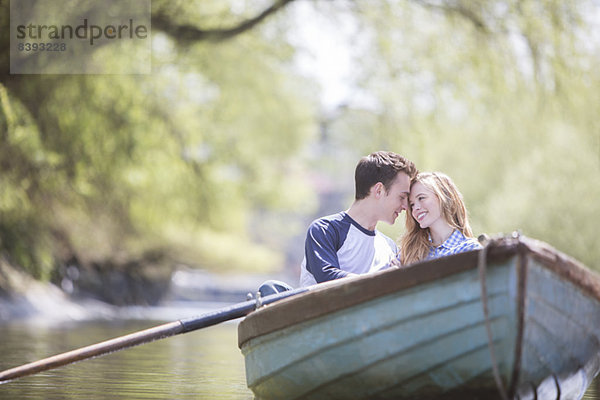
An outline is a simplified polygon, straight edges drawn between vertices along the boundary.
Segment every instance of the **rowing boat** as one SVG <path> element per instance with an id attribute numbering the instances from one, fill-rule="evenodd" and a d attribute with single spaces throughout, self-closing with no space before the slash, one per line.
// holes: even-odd
<path id="1" fill-rule="evenodd" d="M 438 399 L 442 398 L 485 399 L 580 399 L 600 368 L 600 276 L 573 259 L 542 242 L 523 237 L 505 237 L 490 240 L 483 249 L 432 260 L 401 268 L 316 285 L 309 291 L 258 309 L 247 316 L 238 326 L 239 346 L 245 359 L 247 384 L 258 399 Z"/>

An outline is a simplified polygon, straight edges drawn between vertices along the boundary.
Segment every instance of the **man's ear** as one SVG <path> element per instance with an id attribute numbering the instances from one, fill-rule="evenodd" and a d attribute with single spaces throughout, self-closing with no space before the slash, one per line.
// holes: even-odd
<path id="1" fill-rule="evenodd" d="M 376 184 L 371 187 L 371 194 L 374 198 L 378 199 L 382 197 L 386 192 L 385 187 L 382 182 L 377 182 Z"/>

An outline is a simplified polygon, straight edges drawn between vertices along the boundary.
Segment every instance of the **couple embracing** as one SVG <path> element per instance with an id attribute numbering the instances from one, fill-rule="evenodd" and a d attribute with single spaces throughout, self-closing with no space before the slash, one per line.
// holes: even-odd
<path id="1" fill-rule="evenodd" d="M 300 286 L 307 286 L 335 279 L 381 270 L 393 265 L 402 266 L 424 260 L 481 248 L 477 240 L 473 237 L 462 195 L 449 177 L 439 172 L 418 172 L 414 164 L 402 156 L 393 152 L 379 151 L 362 158 L 356 166 L 355 175 L 355 199 L 349 210 L 315 220 L 308 229 L 305 245 L 305 256 L 301 267 Z M 394 241 L 377 230 L 376 225 L 380 221 L 392 224 L 403 210 L 407 211 L 405 232 L 400 241 L 400 249 Z"/>

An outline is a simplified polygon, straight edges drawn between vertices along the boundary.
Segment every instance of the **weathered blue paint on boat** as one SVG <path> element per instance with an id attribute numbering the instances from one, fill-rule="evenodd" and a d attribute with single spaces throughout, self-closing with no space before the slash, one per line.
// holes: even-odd
<path id="1" fill-rule="evenodd" d="M 383 399 L 460 397 L 465 398 L 501 398 L 494 376 L 493 353 L 502 387 L 510 398 L 530 399 L 573 399 L 582 397 L 588 385 L 600 368 L 600 281 L 597 275 L 546 245 L 529 239 L 504 239 L 492 241 L 486 249 L 485 270 L 478 268 L 478 252 L 465 253 L 390 271 L 317 285 L 313 290 L 252 312 L 239 326 L 240 347 L 245 358 L 247 383 L 258 399 Z M 480 271 L 484 271 L 487 313 L 484 312 Z M 486 322 L 491 327 L 491 338 L 486 331 Z"/>

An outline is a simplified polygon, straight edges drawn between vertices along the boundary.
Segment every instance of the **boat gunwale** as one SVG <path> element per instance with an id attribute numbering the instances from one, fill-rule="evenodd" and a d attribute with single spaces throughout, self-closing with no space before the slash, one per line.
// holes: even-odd
<path id="1" fill-rule="evenodd" d="M 338 311 L 403 290 L 478 268 L 478 256 L 480 249 L 413 264 L 402 268 L 396 268 L 350 278 L 346 278 L 315 285 L 307 292 L 287 298 L 273 304 L 261 308 L 247 315 L 238 326 L 238 343 L 239 349 L 251 339 Z M 538 262 L 574 284 L 587 294 L 600 301 L 600 277 L 577 261 L 553 248 L 546 243 L 523 237 L 502 237 L 488 241 L 486 262 L 495 264 L 500 263 L 514 256 L 525 253 L 532 256 Z"/>
<path id="2" fill-rule="evenodd" d="M 477 268 L 478 250 L 476 250 L 414 264 L 405 267 L 390 269 L 370 274 L 350 278 L 346 278 L 315 285 L 307 292 L 285 299 L 252 312 L 238 325 L 238 345 L 240 349 L 244 343 L 252 339 L 290 326 L 335 312 L 406 289 L 463 272 Z M 488 249 L 488 261 L 502 261 L 507 259 L 518 252 L 518 242 L 508 244 Z"/>
<path id="3" fill-rule="evenodd" d="M 600 302 L 600 276 L 597 271 L 592 270 L 577 260 L 557 250 L 545 242 L 529 238 L 520 238 L 520 246 L 526 248 L 534 260 L 576 286 L 589 296 Z"/>

